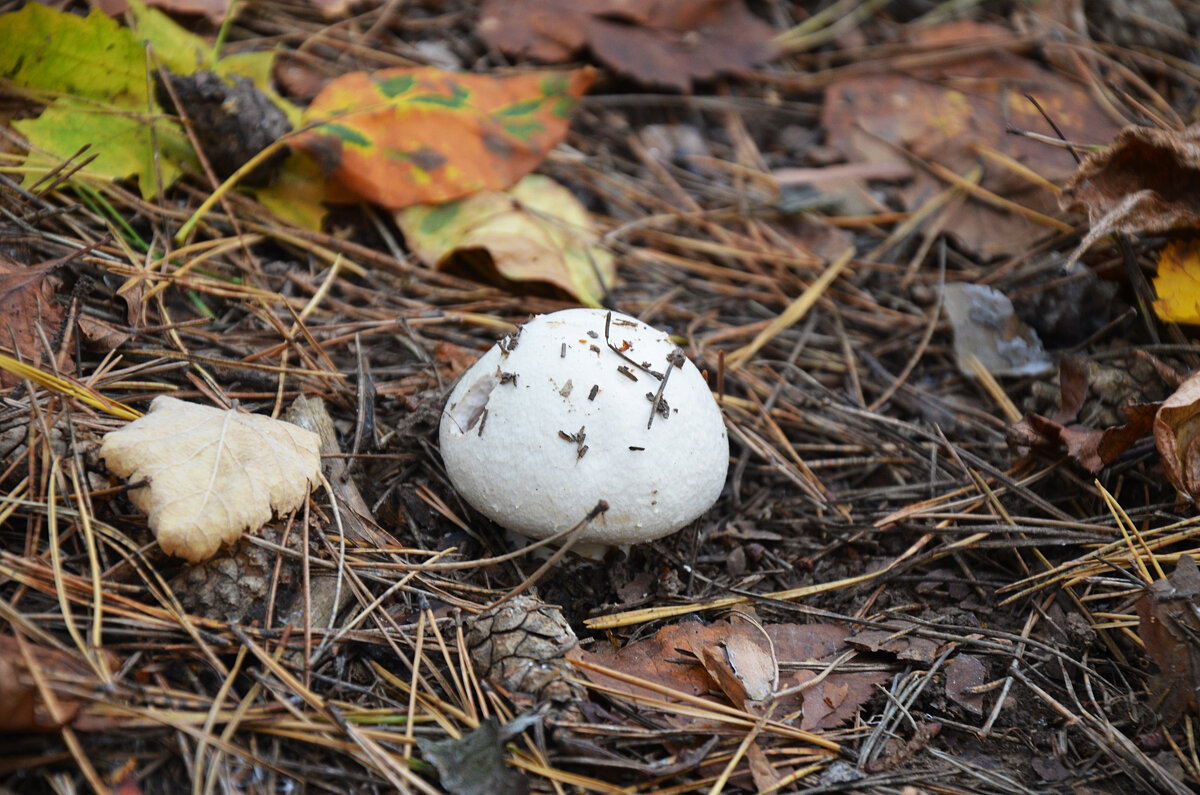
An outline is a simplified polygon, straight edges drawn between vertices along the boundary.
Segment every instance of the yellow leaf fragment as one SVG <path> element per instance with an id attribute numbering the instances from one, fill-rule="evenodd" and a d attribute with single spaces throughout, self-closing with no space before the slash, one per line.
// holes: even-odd
<path id="1" fill-rule="evenodd" d="M 1166 244 L 1159 257 L 1157 274 L 1153 281 L 1155 290 L 1158 297 L 1152 307 L 1161 321 L 1195 325 L 1200 325 L 1200 241 L 1190 240 L 1179 240 Z"/>
<path id="2" fill-rule="evenodd" d="M 124 478 L 150 483 L 129 493 L 134 504 L 148 515 L 148 522 L 164 551 L 195 563 L 210 557 L 223 545 L 236 539 L 243 529 L 255 530 L 270 520 L 272 512 L 286 513 L 302 505 L 320 472 L 319 436 L 290 423 L 234 410 L 225 411 L 164 396 L 155 398 L 147 415 L 104 437 L 100 452 L 111 471 Z"/>
<path id="3" fill-rule="evenodd" d="M 397 212 L 395 218 L 412 250 L 426 263 L 440 268 L 453 257 L 477 250 L 486 251 L 500 276 L 515 281 L 542 281 L 557 286 L 587 305 L 599 307 L 605 294 L 615 281 L 615 265 L 611 253 L 602 248 L 590 214 L 568 189 L 548 177 L 536 174 L 527 176 L 507 191 L 484 191 L 463 199 L 436 205 L 417 205 Z"/>

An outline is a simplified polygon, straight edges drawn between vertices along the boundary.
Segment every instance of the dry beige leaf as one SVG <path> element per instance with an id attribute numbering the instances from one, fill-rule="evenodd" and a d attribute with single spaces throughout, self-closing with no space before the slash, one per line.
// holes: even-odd
<path id="1" fill-rule="evenodd" d="M 149 480 L 148 485 L 129 492 L 134 504 L 148 515 L 148 521 L 164 551 L 195 563 L 212 556 L 222 544 L 235 540 L 243 529 L 256 530 L 269 520 L 273 511 L 284 513 L 301 506 L 320 474 L 319 436 L 287 422 L 232 410 L 226 411 L 162 396 L 155 398 L 147 415 L 105 436 L 100 452 L 112 472 L 134 481 Z"/>
<path id="2" fill-rule="evenodd" d="M 1200 505 L 1200 374 L 1195 374 L 1182 383 L 1175 392 L 1163 402 L 1154 419 L 1153 432 L 1157 448 L 1162 458 L 1163 469 L 1177 490 L 1191 499 L 1195 504 Z"/>

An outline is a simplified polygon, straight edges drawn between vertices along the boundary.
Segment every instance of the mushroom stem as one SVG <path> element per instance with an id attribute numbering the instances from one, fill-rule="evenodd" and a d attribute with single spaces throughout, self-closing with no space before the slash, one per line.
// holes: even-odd
<path id="1" fill-rule="evenodd" d="M 543 574 L 560 561 L 582 535 L 580 531 L 586 527 L 599 516 L 609 510 L 609 503 L 601 498 L 582 520 L 572 527 L 564 536 L 564 542 L 537 570 L 518 585 L 499 599 L 489 605 L 486 609 L 491 609 L 513 598 L 537 582 Z"/>

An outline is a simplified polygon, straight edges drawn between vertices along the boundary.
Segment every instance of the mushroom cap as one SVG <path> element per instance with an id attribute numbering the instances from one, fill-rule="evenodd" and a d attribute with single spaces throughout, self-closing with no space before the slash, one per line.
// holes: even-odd
<path id="1" fill-rule="evenodd" d="M 593 309 L 571 309 L 532 318 L 493 347 L 465 372 L 449 396 L 440 426 L 440 449 L 450 481 L 470 505 L 503 527 L 539 539 L 577 525 L 603 499 L 610 507 L 582 531 L 578 541 L 603 544 L 639 543 L 662 537 L 688 524 L 713 505 L 724 485 L 729 459 L 728 438 L 721 412 L 703 376 L 664 333 L 624 314 Z M 651 424 L 651 412 L 662 381 L 648 370 L 667 378 Z"/>

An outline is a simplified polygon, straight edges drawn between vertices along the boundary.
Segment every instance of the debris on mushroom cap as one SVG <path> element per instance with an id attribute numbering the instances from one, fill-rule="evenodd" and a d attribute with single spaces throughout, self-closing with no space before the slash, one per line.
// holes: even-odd
<path id="1" fill-rule="evenodd" d="M 502 526 L 531 537 L 545 538 L 580 522 L 601 499 L 611 507 L 581 532 L 578 541 L 603 544 L 628 544 L 657 539 L 688 524 L 711 506 L 723 488 L 728 466 L 728 439 L 721 413 L 703 376 L 666 334 L 625 315 L 596 309 L 573 309 L 534 317 L 487 352 L 465 372 L 448 399 L 440 427 L 440 449 L 451 482 L 469 504 Z"/>

